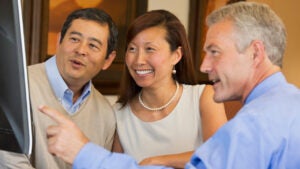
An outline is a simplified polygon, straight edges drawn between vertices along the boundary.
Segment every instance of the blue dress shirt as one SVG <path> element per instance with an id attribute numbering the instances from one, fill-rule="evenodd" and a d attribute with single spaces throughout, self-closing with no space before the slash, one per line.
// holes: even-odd
<path id="1" fill-rule="evenodd" d="M 260 169 L 300 169 L 300 163 L 300 93 L 299 89 L 292 85 L 287 83 L 281 72 L 273 74 L 253 89 L 247 98 L 245 104 L 235 117 L 216 132 L 217 133 L 213 136 L 197 149 L 190 161 L 185 168 L 188 169 L 243 169 L 247 168 Z M 159 166 L 150 166 L 144 167 L 140 166 L 130 157 L 124 154 L 112 153 L 92 143 L 87 143 L 80 151 L 76 157 L 73 165 L 73 169 L 82 169 L 86 168 L 93 169 L 136 169 L 140 168 L 153 169 L 162 169 L 167 167 Z"/>
<path id="2" fill-rule="evenodd" d="M 56 56 L 53 56 L 45 62 L 46 72 L 48 79 L 55 94 L 55 95 L 59 101 L 63 106 L 65 109 L 69 114 L 73 114 L 78 110 L 80 106 L 90 93 L 91 89 L 91 81 L 88 82 L 84 87 L 83 91 L 81 95 L 76 101 L 77 102 L 73 103 L 73 93 L 68 87 L 60 74 L 56 64 Z"/>
<path id="3" fill-rule="evenodd" d="M 235 117 L 221 128 L 218 132 L 196 151 L 188 165 L 203 169 L 242 169 L 246 168 L 261 169 L 300 169 L 300 163 L 300 93 L 299 89 L 292 85 L 287 83 L 281 72 L 274 74 L 266 79 L 252 90 L 246 100 L 244 105 Z"/>

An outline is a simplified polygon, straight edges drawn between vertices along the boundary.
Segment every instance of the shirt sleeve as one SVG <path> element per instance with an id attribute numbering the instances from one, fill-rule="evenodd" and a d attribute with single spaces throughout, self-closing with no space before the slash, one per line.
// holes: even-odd
<path id="1" fill-rule="evenodd" d="M 172 169 L 167 167 L 161 166 L 139 166 L 135 160 L 131 157 L 125 154 L 115 153 L 110 152 L 103 148 L 95 144 L 90 142 L 85 145 L 80 151 L 76 157 L 73 164 L 73 169 L 105 169 L 109 168 L 118 169 L 129 169 L 127 168 L 134 169 Z"/>

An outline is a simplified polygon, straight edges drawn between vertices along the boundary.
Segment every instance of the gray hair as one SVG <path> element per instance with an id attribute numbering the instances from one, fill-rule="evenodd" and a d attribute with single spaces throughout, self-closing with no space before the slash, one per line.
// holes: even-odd
<path id="1" fill-rule="evenodd" d="M 236 45 L 239 52 L 243 52 L 250 44 L 254 40 L 261 40 L 265 46 L 266 52 L 271 62 L 276 65 L 282 67 L 282 61 L 286 46 L 286 30 L 284 25 L 280 18 L 276 14 L 268 5 L 252 2 L 240 2 L 228 5 L 227 5 L 211 13 L 206 19 L 206 23 L 209 27 L 215 24 L 224 20 L 229 20 L 233 22 L 236 31 L 234 35 L 237 41 Z"/>

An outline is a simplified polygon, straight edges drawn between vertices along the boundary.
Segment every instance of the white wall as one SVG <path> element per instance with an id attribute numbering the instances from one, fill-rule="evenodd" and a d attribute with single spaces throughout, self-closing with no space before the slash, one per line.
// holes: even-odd
<path id="1" fill-rule="evenodd" d="M 160 9 L 164 9 L 169 11 L 176 15 L 185 27 L 187 31 L 188 29 L 188 20 L 189 4 L 189 0 L 148 0 L 148 12 L 149 10 Z"/>

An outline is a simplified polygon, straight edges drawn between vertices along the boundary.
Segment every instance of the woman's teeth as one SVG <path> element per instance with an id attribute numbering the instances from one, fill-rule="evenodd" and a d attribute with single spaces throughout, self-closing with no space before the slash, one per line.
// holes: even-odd
<path id="1" fill-rule="evenodd" d="M 141 75 L 148 74 L 153 72 L 153 70 L 136 70 L 136 73 Z"/>

